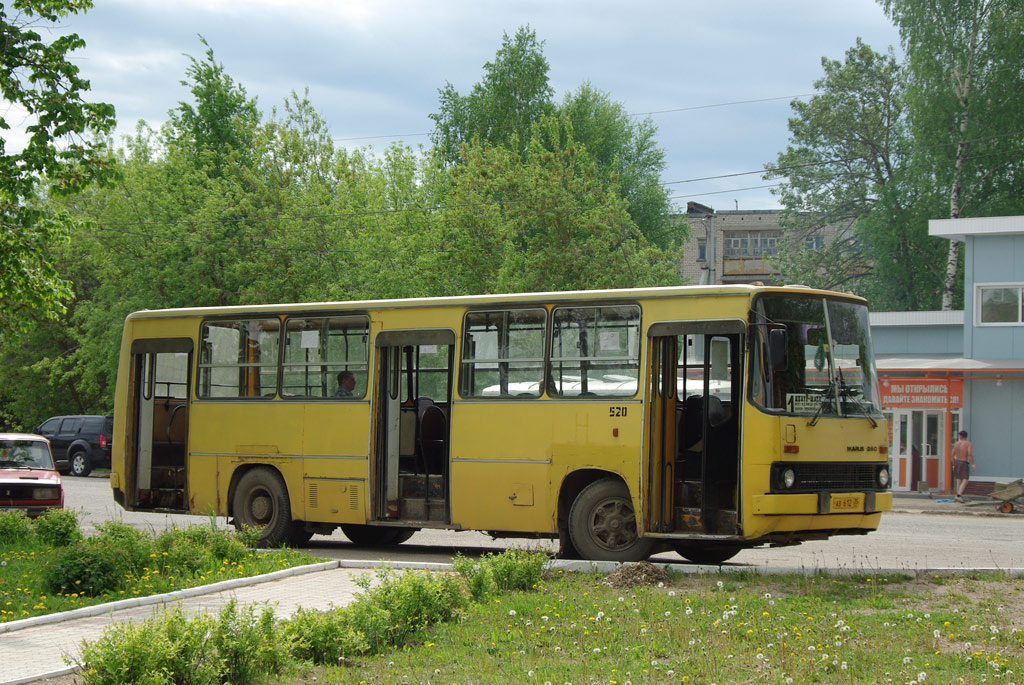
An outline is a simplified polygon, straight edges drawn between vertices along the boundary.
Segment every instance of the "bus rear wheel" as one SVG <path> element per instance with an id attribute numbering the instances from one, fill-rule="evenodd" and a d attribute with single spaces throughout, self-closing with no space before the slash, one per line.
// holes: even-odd
<path id="1" fill-rule="evenodd" d="M 654 548 L 654 541 L 638 536 L 636 518 L 628 488 L 617 478 L 605 478 L 592 483 L 582 490 L 573 502 L 569 515 L 569 532 L 572 543 L 583 558 L 595 560 L 622 561 L 637 561 L 648 558 Z"/>
<path id="2" fill-rule="evenodd" d="M 341 529 L 343 534 L 354 544 L 358 546 L 380 546 L 400 544 L 408 540 L 418 529 L 413 528 L 378 526 L 359 524 L 342 524 Z"/>
<path id="3" fill-rule="evenodd" d="M 678 554 L 689 561 L 697 564 L 718 565 L 738 554 L 741 548 L 734 545 L 705 545 L 698 543 L 677 543 L 673 545 Z"/>
<path id="4" fill-rule="evenodd" d="M 233 500 L 232 512 L 237 528 L 260 526 L 262 530 L 259 540 L 260 545 L 275 547 L 289 541 L 293 528 L 289 498 L 284 480 L 275 470 L 265 467 L 256 467 L 246 472 L 238 482 Z"/>

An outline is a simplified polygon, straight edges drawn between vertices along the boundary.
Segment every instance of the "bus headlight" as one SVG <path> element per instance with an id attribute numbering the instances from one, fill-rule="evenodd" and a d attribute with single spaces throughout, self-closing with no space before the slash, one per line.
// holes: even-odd
<path id="1" fill-rule="evenodd" d="M 883 467 L 878 470 L 877 477 L 878 483 L 880 487 L 884 488 L 888 487 L 890 479 L 890 474 L 888 468 Z"/>
<path id="2" fill-rule="evenodd" d="M 793 487 L 795 483 L 796 478 L 794 470 L 791 468 L 787 468 L 782 472 L 781 477 L 781 482 L 784 488 L 789 489 Z"/>

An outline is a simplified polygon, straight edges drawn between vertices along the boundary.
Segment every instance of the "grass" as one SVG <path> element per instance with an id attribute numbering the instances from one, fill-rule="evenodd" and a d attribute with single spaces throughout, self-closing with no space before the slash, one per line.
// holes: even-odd
<path id="1" fill-rule="evenodd" d="M 128 598 L 158 594 L 235 578 L 257 575 L 320 561 L 304 553 L 288 550 L 261 552 L 246 547 L 238 536 L 226 531 L 211 531 L 209 525 L 169 531 L 158 536 L 138 533 L 121 524 L 107 524 L 96 537 L 79 540 L 74 535 L 63 545 L 52 545 L 34 532 L 39 523 L 26 527 L 7 518 L 10 514 L 1 514 L 8 528 L 28 533 L 0 537 L 0 623 Z M 85 568 L 79 578 L 74 573 L 61 575 L 59 566 L 82 568 L 78 544 L 105 548 L 124 560 L 111 586 L 91 591 Z M 132 559 L 124 559 L 130 547 Z"/>
<path id="2" fill-rule="evenodd" d="M 664 584 L 627 588 L 609 587 L 601 577 L 558 573 L 541 582 L 536 591 L 505 594 L 471 606 L 458 622 L 437 626 L 401 647 L 376 656 L 357 657 L 346 666 L 307 671 L 298 680 L 341 683 L 412 682 L 464 683 L 485 682 L 588 683 L 665 682 L 743 682 L 794 683 L 1020 682 L 1024 681 L 1024 587 L 1018 579 L 913 579 L 901 577 L 861 576 L 759 576 L 754 574 L 690 575 L 669 578 Z"/>

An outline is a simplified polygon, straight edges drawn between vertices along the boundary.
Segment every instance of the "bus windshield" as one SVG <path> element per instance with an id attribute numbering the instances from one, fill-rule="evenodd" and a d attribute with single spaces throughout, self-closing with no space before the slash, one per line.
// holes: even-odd
<path id="1" fill-rule="evenodd" d="M 752 311 L 751 339 L 750 390 L 752 403 L 768 411 L 811 416 L 813 421 L 822 416 L 862 417 L 874 423 L 881 415 L 877 381 L 870 339 L 867 307 L 862 304 L 818 296 L 765 295 L 756 300 Z"/>

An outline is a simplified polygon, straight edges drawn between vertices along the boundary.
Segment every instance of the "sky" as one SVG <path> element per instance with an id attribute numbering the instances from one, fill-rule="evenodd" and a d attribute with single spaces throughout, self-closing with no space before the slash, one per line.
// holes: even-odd
<path id="1" fill-rule="evenodd" d="M 875 0 L 725 0 L 707 1 L 599 0 L 335 0 L 96 0 L 93 10 L 64 20 L 62 29 L 78 33 L 88 45 L 72 57 L 92 86 L 89 99 L 114 104 L 118 119 L 118 137 L 131 133 L 140 119 L 157 128 L 179 101 L 190 99 L 182 81 L 190 54 L 200 59 L 206 50 L 197 37 L 203 35 L 230 76 L 256 98 L 267 116 L 294 91 L 308 88 L 310 101 L 325 119 L 338 146 L 383 148 L 395 140 L 427 146 L 439 90 L 448 82 L 467 95 L 501 45 L 502 35 L 528 24 L 543 42 L 557 101 L 587 81 L 621 103 L 629 113 L 651 113 L 667 163 L 663 178 L 677 207 L 691 200 L 720 209 L 772 209 L 779 205 L 759 173 L 693 181 L 760 170 L 786 148 L 791 99 L 813 93 L 813 82 L 822 76 L 821 58 L 840 59 L 859 36 L 879 53 L 899 43 L 898 34 Z"/>

